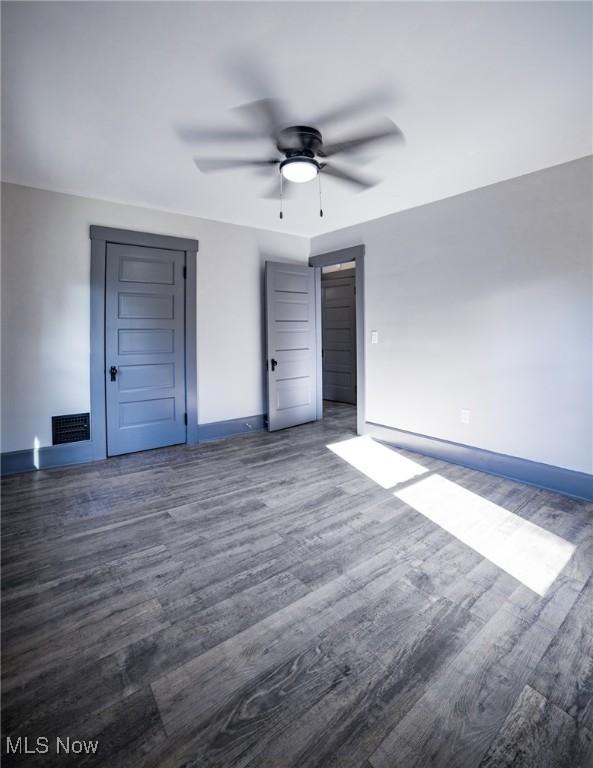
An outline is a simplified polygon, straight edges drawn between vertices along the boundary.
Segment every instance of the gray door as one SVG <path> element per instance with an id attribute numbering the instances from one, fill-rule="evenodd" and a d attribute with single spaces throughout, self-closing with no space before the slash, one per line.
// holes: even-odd
<path id="1" fill-rule="evenodd" d="M 327 400 L 356 404 L 356 314 L 355 273 L 353 269 L 342 271 L 338 270 L 321 274 L 322 296 L 322 342 L 323 398 Z"/>
<path id="2" fill-rule="evenodd" d="M 265 269 L 266 294 L 268 407 L 268 429 L 272 431 L 316 420 L 321 417 L 320 408 L 321 397 L 320 388 L 321 374 L 320 365 L 319 270 L 307 266 L 270 262 L 266 262 Z"/>
<path id="3" fill-rule="evenodd" d="M 185 407 L 185 307 L 184 252 L 136 246 L 109 244 L 107 248 L 106 271 L 105 344 L 106 348 L 105 375 L 107 418 L 107 450 L 109 456 L 186 442 Z"/>

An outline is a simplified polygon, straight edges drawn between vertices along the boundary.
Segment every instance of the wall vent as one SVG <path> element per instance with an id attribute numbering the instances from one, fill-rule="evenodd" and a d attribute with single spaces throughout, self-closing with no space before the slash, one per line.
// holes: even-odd
<path id="1" fill-rule="evenodd" d="M 55 445 L 80 441 L 90 440 L 90 413 L 82 413 L 76 414 L 56 416 L 52 416 L 52 444 Z"/>

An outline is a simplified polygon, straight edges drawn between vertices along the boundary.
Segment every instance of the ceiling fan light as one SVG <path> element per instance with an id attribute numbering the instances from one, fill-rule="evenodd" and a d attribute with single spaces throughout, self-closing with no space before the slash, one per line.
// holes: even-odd
<path id="1" fill-rule="evenodd" d="M 319 169 L 318 163 L 313 159 L 297 157 L 299 158 L 289 158 L 281 163 L 280 170 L 284 178 L 289 181 L 299 183 L 304 183 L 312 180 L 317 176 Z"/>

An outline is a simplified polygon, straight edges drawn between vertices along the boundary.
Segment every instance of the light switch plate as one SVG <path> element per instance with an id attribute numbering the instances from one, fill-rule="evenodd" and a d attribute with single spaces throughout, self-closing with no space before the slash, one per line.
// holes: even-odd
<path id="1" fill-rule="evenodd" d="M 469 424 L 470 422 L 470 418 L 471 414 L 469 409 L 462 409 L 460 413 L 460 415 L 461 423 L 465 424 Z"/>
<path id="2" fill-rule="evenodd" d="M 371 333 L 371 343 L 374 344 L 378 344 L 379 339 L 378 336 L 378 331 L 374 330 L 372 330 Z"/>

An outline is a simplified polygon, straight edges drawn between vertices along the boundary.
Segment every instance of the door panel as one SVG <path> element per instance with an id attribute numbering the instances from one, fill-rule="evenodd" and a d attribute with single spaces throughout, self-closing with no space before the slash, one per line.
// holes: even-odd
<path id="1" fill-rule="evenodd" d="M 162 398 L 158 399 L 130 402 L 123 402 L 119 404 L 120 427 L 143 426 L 157 423 L 158 422 L 171 422 L 175 416 L 175 403 L 174 398 Z"/>
<path id="2" fill-rule="evenodd" d="M 319 355 L 317 340 L 319 319 L 318 310 L 318 271 L 308 266 L 270 262 L 266 262 L 266 301 L 268 384 L 268 429 L 272 431 L 315 420 L 319 417 L 317 396 Z"/>
<path id="3" fill-rule="evenodd" d="M 340 270 L 321 274 L 322 299 L 323 379 L 323 397 L 328 400 L 356 404 L 356 314 L 355 275 L 354 270 Z"/>
<path id="4" fill-rule="evenodd" d="M 106 364 L 105 377 L 107 412 L 107 434 L 108 456 L 186 442 L 185 407 L 185 362 L 184 345 L 185 319 L 184 315 L 185 287 L 183 272 L 185 257 L 183 252 L 125 245 L 108 244 L 107 249 L 106 272 Z M 114 382 L 109 371 L 113 365 L 117 370 Z"/>
<path id="5" fill-rule="evenodd" d="M 118 329 L 118 350 L 120 355 L 135 354 L 172 353 L 174 350 L 174 329 Z"/>
<path id="6" fill-rule="evenodd" d="M 163 363 L 159 364 L 139 365 L 123 365 L 119 366 L 118 379 L 118 388 L 120 392 L 141 391 L 158 387 L 174 387 L 175 380 L 174 373 L 174 365 L 171 363 Z"/>
<path id="7" fill-rule="evenodd" d="M 141 257 L 134 257 L 130 256 L 120 261 L 120 274 L 119 278 L 120 282 L 140 282 L 146 284 L 174 284 L 174 265 L 169 262 L 159 262 L 154 260 Z"/>
<path id="8" fill-rule="evenodd" d="M 133 293 L 119 293 L 119 318 L 158 319 L 173 319 L 174 315 L 174 297 L 168 295 Z"/>

